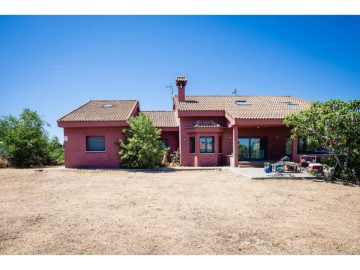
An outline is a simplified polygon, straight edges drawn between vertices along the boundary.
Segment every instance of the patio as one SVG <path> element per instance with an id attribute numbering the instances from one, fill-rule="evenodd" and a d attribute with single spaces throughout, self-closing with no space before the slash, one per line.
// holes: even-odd
<path id="1" fill-rule="evenodd" d="M 265 173 L 264 168 L 252 167 L 240 167 L 236 168 L 230 167 L 225 167 L 231 172 L 252 179 L 316 179 L 317 177 L 313 175 L 308 173 L 305 168 L 301 168 L 303 169 L 299 172 L 295 173 L 296 172 L 285 172 L 281 173 L 277 172 Z"/>
<path id="2" fill-rule="evenodd" d="M 228 171 L 235 174 L 246 177 L 250 179 L 299 179 L 297 180 L 304 179 L 316 179 L 317 177 L 307 172 L 306 168 L 302 168 L 301 172 L 294 173 L 296 172 L 288 172 L 288 171 L 281 173 L 277 172 L 265 173 L 264 169 L 263 167 L 247 165 L 243 167 L 241 166 L 236 168 L 234 167 L 172 167 L 171 170 L 182 171 L 198 171 L 215 170 L 219 170 Z"/>

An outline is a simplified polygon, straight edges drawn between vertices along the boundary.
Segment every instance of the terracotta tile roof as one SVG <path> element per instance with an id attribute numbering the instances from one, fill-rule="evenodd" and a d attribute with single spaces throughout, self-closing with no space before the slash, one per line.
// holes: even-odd
<path id="1" fill-rule="evenodd" d="M 200 127 L 204 128 L 205 126 L 205 128 L 222 127 L 221 125 L 217 123 L 212 120 L 207 121 L 205 120 L 198 120 L 188 127 L 189 128 L 196 128 Z"/>
<path id="2" fill-rule="evenodd" d="M 185 102 L 178 102 L 176 95 L 175 100 L 176 106 L 179 111 L 225 111 L 233 117 L 240 119 L 282 119 L 287 115 L 291 113 L 296 113 L 309 108 L 310 106 L 310 102 L 306 100 L 290 96 L 186 96 Z"/>
<path id="3" fill-rule="evenodd" d="M 155 126 L 158 127 L 178 127 L 178 125 L 175 114 L 173 111 L 141 111 L 150 118 Z"/>
<path id="4" fill-rule="evenodd" d="M 59 119 L 59 122 L 65 122 L 88 121 L 124 121 L 128 120 L 135 107 L 138 102 L 137 100 L 92 100 Z"/>

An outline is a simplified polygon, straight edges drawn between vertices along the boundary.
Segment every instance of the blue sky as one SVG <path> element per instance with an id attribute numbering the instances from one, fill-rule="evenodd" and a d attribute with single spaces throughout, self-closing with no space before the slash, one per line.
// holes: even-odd
<path id="1" fill-rule="evenodd" d="M 360 99 L 360 16 L 159 16 L 0 16 L 0 115 L 18 115 L 24 107 L 36 110 L 52 127 L 48 129 L 51 136 L 56 135 L 62 140 L 63 129 L 57 127 L 56 120 L 72 110 L 92 99 L 138 99 L 142 110 L 171 110 L 171 92 L 164 86 L 175 82 L 175 76 L 188 76 L 187 95 L 230 95 L 236 87 L 241 95 L 291 95 L 311 100 L 344 99 Z"/>

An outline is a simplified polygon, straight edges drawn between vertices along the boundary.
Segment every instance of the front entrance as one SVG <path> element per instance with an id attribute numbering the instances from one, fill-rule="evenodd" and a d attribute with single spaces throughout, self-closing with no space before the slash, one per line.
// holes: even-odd
<path id="1" fill-rule="evenodd" d="M 242 138 L 238 138 L 238 159 L 239 161 L 250 160 L 261 160 L 265 159 L 265 138 L 253 137 L 240 137 Z"/>

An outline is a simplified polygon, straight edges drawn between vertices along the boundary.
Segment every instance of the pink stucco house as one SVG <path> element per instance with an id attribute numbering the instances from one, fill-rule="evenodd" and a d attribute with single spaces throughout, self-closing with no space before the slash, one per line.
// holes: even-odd
<path id="1" fill-rule="evenodd" d="M 171 152 L 179 148 L 181 155 L 181 166 L 238 166 L 239 161 L 270 160 L 277 160 L 286 155 L 293 160 L 299 161 L 298 141 L 290 141 L 290 130 L 283 123 L 283 119 L 287 114 L 299 112 L 310 107 L 310 102 L 302 99 L 290 96 L 187 96 L 185 90 L 188 80 L 184 77 L 176 77 L 176 84 L 179 93 L 173 97 L 173 111 L 142 111 L 153 121 L 154 125 L 162 130 L 162 139 L 165 145 L 169 147 Z M 136 116 L 140 111 L 139 100 L 97 100 L 86 103 L 58 120 L 58 126 L 64 128 L 65 168 L 116 168 L 121 166 L 121 160 L 118 156 L 118 141 L 123 138 L 123 129 L 127 127 L 127 120 L 132 116 Z"/>

